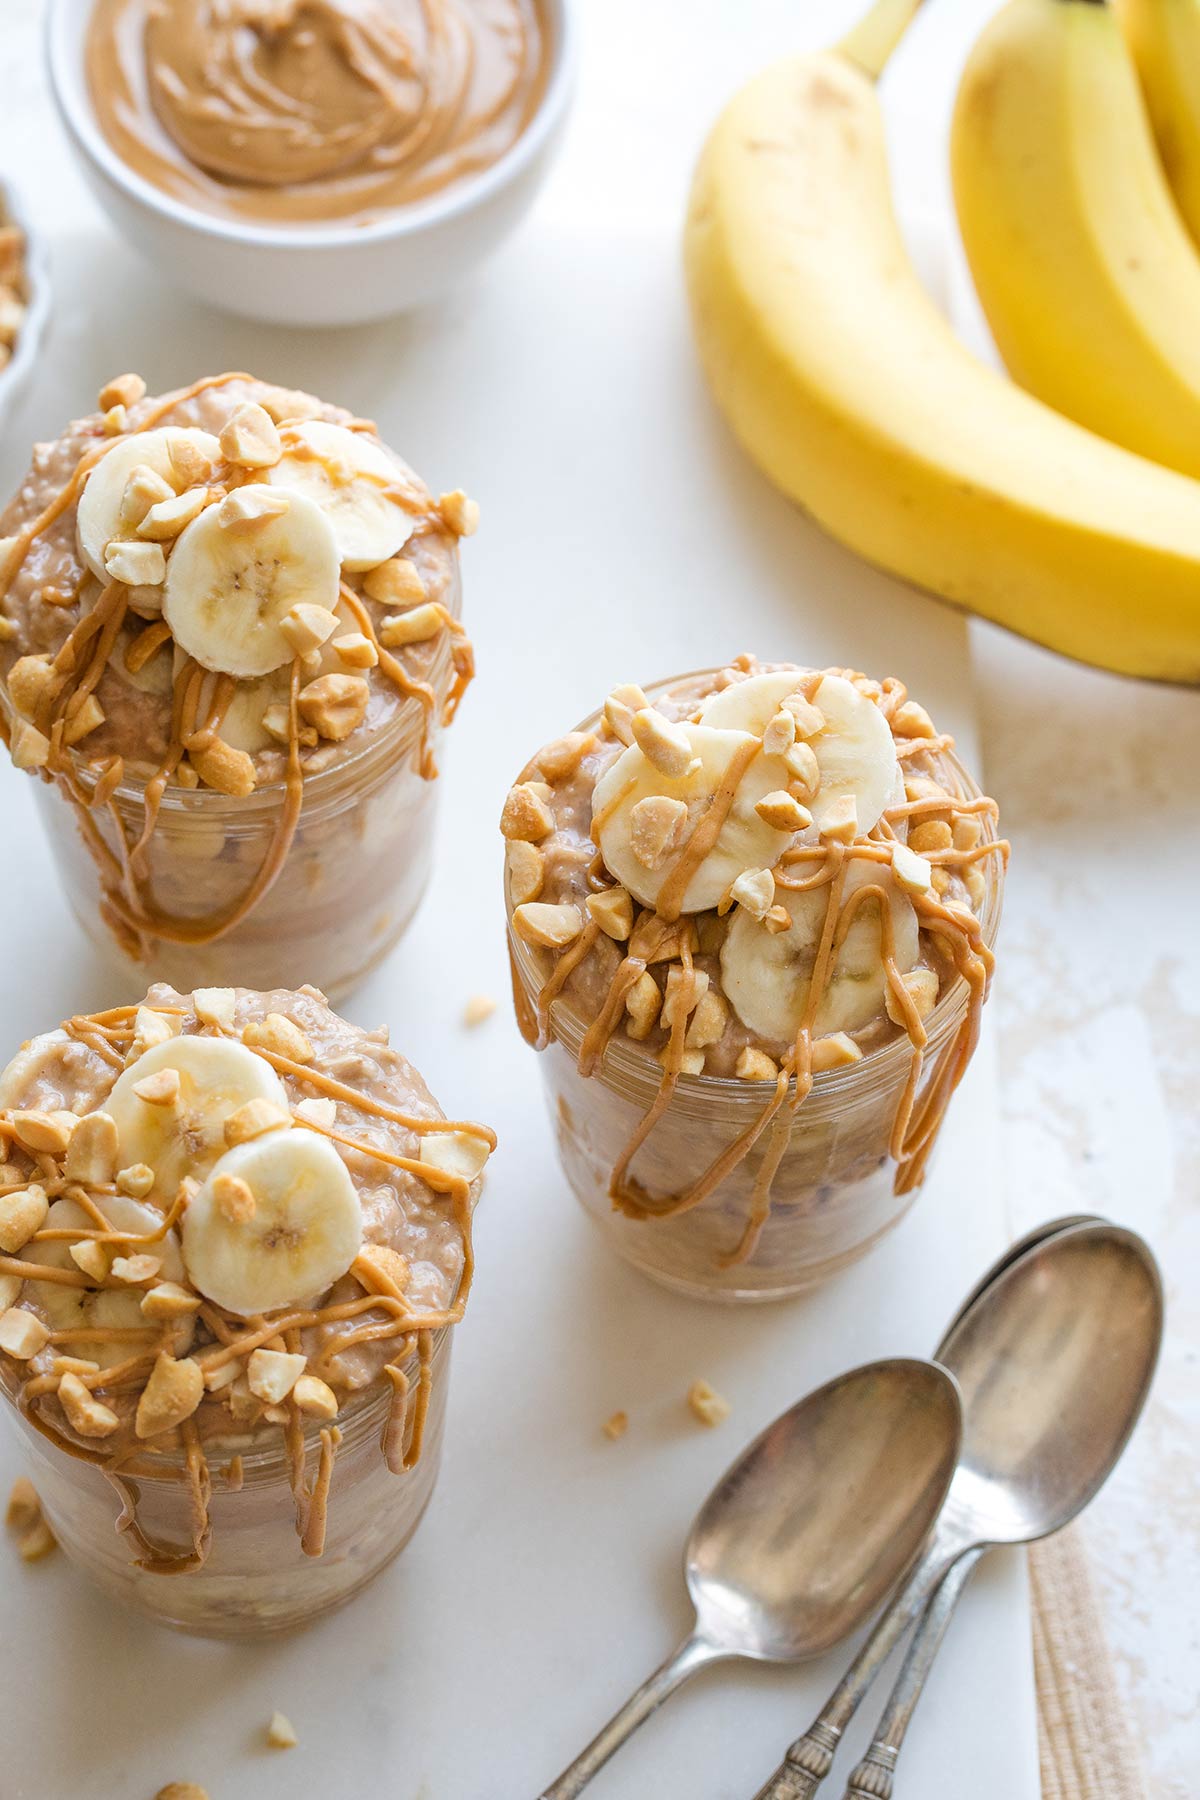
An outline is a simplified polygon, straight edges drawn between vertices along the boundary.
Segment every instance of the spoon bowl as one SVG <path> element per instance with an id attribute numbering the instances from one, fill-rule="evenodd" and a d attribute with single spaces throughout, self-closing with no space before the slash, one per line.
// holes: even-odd
<path id="1" fill-rule="evenodd" d="M 1020 1543 L 1054 1532 L 1088 1504 L 1118 1459 L 1140 1412 L 1153 1375 L 1162 1331 L 1163 1295 L 1157 1267 L 1140 1238 L 1108 1223 L 1089 1223 L 1068 1229 L 1032 1248 L 987 1286 L 952 1326 L 936 1354 L 960 1381 L 964 1416 L 964 1444 L 944 1516 L 947 1525 L 961 1524 L 971 1542 Z"/>
<path id="2" fill-rule="evenodd" d="M 685 1577 L 696 1611 L 696 1628 L 544 1793 L 541 1800 L 574 1800 L 621 1745 L 682 1682 L 708 1663 L 732 1656 L 793 1663 L 820 1655 L 863 1622 L 916 1558 L 945 1500 L 958 1461 L 962 1415 L 955 1378 L 937 1364 L 896 1358 L 853 1370 L 801 1400 L 763 1432 L 719 1481 L 693 1523 L 685 1554 Z"/>
<path id="3" fill-rule="evenodd" d="M 818 1656 L 841 1640 L 876 1607 L 916 1556 L 954 1473 L 960 1409 L 954 1386 L 930 1363 L 896 1359 L 851 1370 L 800 1402 L 768 1427 L 721 1479 L 694 1521 L 685 1556 L 686 1581 L 697 1613 L 698 1633 L 729 1654 L 778 1662 Z"/>

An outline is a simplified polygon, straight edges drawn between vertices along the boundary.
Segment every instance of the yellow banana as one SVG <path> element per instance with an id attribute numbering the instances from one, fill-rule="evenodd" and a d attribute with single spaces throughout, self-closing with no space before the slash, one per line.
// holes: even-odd
<path id="1" fill-rule="evenodd" d="M 952 178 L 960 228 L 975 285 L 1002 358 L 1013 377 L 1042 400 L 1116 443 L 1196 477 L 1200 469 L 1200 261 L 1163 172 L 1133 67 L 1111 8 L 1090 0 L 1008 0 L 975 44 L 962 76 L 951 133 Z"/>
<path id="2" fill-rule="evenodd" d="M 1116 0 L 1117 18 L 1134 58 L 1166 175 L 1193 238 L 1200 244 L 1200 0 Z"/>
<path id="3" fill-rule="evenodd" d="M 847 56 L 831 51 L 789 58 L 752 80 L 728 105 L 709 138 L 695 175 L 685 234 L 686 276 L 700 354 L 716 399 L 748 452 L 774 482 L 859 554 L 917 584 L 1074 657 L 1129 674 L 1200 682 L 1200 485 L 1103 441 L 1056 414 L 960 347 L 914 274 L 892 211 L 883 123 L 871 80 Z"/>

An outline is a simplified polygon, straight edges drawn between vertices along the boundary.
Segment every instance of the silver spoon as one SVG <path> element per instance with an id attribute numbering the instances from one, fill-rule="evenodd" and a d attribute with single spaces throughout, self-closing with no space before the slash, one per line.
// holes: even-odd
<path id="1" fill-rule="evenodd" d="M 1146 1245 L 1133 1233 L 1099 1221 L 1067 1228 L 1035 1245 L 985 1286 L 952 1326 L 942 1347 L 958 1374 L 963 1392 L 964 1436 L 960 1463 L 931 1541 L 912 1575 L 807 1733 L 792 1745 L 784 1762 L 755 1800 L 810 1800 L 828 1772 L 845 1729 L 886 1657 L 961 1557 L 996 1545 L 1028 1542 L 1057 1529 L 1091 1500 L 1121 1453 L 1148 1391 L 1161 1339 L 1163 1300 L 1158 1270 Z M 900 1697 L 910 1715 L 927 1667 L 924 1658 Z"/>
<path id="2" fill-rule="evenodd" d="M 541 1800 L 573 1800 L 632 1733 L 682 1682 L 711 1661 L 732 1657 L 788 1662 L 819 1656 L 854 1630 L 877 1606 L 916 1557 L 943 1503 L 958 1458 L 962 1418 L 954 1379 L 932 1363 L 892 1358 L 844 1374 L 793 1406 L 762 1433 L 718 1483 L 693 1523 L 685 1554 L 685 1578 L 696 1612 L 695 1629 L 544 1794 Z"/>
<path id="3" fill-rule="evenodd" d="M 1044 1471 L 1026 1503 L 1026 1542 L 1049 1535 L 1065 1526 L 1088 1504 L 1121 1455 L 1146 1398 L 1161 1339 L 1162 1314 L 1157 1272 L 1147 1248 L 1132 1234 L 1118 1234 L 1132 1242 L 1119 1268 L 1114 1260 L 1111 1327 L 1101 1335 L 1083 1318 L 1075 1358 L 1081 1379 L 1086 1379 L 1088 1344 L 1120 1366 L 1107 1395 L 1098 1396 L 1097 1410 L 1085 1418 L 1071 1410 L 1043 1438 Z M 966 1583 L 990 1545 L 980 1545 L 958 1558 L 941 1582 L 920 1623 L 877 1728 L 873 1744 L 850 1777 L 844 1800 L 891 1800 L 897 1757 L 925 1682 Z M 937 1360 L 957 1374 L 967 1406 L 985 1373 L 986 1327 L 982 1345 L 973 1314 L 956 1318 L 936 1353 Z M 1077 1428 L 1088 1432 L 1088 1452 L 1080 1456 L 1073 1439 Z M 1111 1227 L 1115 1253 L 1120 1239 Z"/>

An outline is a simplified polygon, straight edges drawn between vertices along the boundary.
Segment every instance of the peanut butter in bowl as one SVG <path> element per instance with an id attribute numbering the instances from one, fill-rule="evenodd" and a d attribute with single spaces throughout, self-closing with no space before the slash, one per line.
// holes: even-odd
<path id="1" fill-rule="evenodd" d="M 423 200 L 495 164 L 519 140 L 539 106 L 547 79 L 548 35 L 539 0 L 97 0 L 87 32 L 86 75 L 96 118 L 108 142 L 131 169 L 163 192 L 193 207 L 228 218 L 279 225 L 372 222 L 392 209 Z"/>

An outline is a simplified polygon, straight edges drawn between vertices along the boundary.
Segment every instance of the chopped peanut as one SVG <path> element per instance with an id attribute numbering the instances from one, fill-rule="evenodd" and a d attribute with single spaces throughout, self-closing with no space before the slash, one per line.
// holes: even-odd
<path id="1" fill-rule="evenodd" d="M 764 796 L 755 806 L 756 813 L 765 823 L 778 830 L 792 832 L 806 829 L 812 822 L 811 812 L 792 795 L 784 790 L 776 790 Z"/>
<path id="2" fill-rule="evenodd" d="M 908 738 L 934 738 L 937 734 L 932 721 L 926 709 L 910 700 L 897 708 L 892 718 L 892 729 L 895 736 Z"/>
<path id="3" fill-rule="evenodd" d="M 181 1080 L 178 1070 L 165 1066 L 134 1083 L 132 1091 L 146 1104 L 158 1106 L 175 1106 L 181 1095 Z"/>
<path id="4" fill-rule="evenodd" d="M 862 1050 L 847 1034 L 839 1032 L 817 1038 L 813 1043 L 811 1064 L 813 1072 L 817 1073 L 856 1062 L 862 1058 Z"/>
<path id="5" fill-rule="evenodd" d="M 198 1022 L 226 1030 L 233 1028 L 236 1000 L 235 990 L 231 987 L 196 988 L 192 997 L 194 1009 Z"/>
<path id="6" fill-rule="evenodd" d="M 296 655 L 303 656 L 320 648 L 332 635 L 338 626 L 337 616 L 326 607 L 306 602 L 297 602 L 279 622 L 279 629 Z"/>
<path id="7" fill-rule="evenodd" d="M 728 1021 L 728 1009 L 723 999 L 710 988 L 701 998 L 694 1012 L 688 1027 L 685 1042 L 688 1049 L 702 1049 L 719 1041 L 723 1035 Z"/>
<path id="8" fill-rule="evenodd" d="M 201 1296 L 172 1281 L 164 1281 L 149 1289 L 140 1303 L 140 1309 L 144 1316 L 152 1321 L 169 1320 L 186 1316 L 197 1311 L 203 1302 Z"/>
<path id="9" fill-rule="evenodd" d="M 632 716 L 631 726 L 634 740 L 646 758 L 658 772 L 670 778 L 677 778 L 686 774 L 692 763 L 693 755 L 690 742 L 684 730 L 651 706 L 637 710 Z"/>
<path id="10" fill-rule="evenodd" d="M 820 788 L 820 768 L 814 751 L 809 743 L 797 742 L 786 753 L 784 760 L 790 775 L 789 788 L 802 803 L 810 803 Z"/>
<path id="11" fill-rule="evenodd" d="M 644 867 L 653 870 L 661 867 L 678 844 L 689 816 L 688 806 L 681 800 L 665 796 L 649 796 L 635 803 L 629 814 L 631 850 Z"/>
<path id="12" fill-rule="evenodd" d="M 252 758 L 246 753 L 232 747 L 216 736 L 206 748 L 189 752 L 190 763 L 204 784 L 214 790 L 235 798 L 245 798 L 255 790 L 256 774 Z"/>
<path id="13" fill-rule="evenodd" d="M 763 747 L 765 755 L 784 756 L 796 741 L 796 718 L 791 712 L 784 707 L 770 720 L 763 733 Z"/>
<path id="14" fill-rule="evenodd" d="M 178 495 L 171 493 L 169 497 L 160 499 L 148 509 L 136 528 L 139 537 L 156 542 L 167 542 L 177 537 L 211 502 L 219 493 L 219 489 L 210 494 L 209 489 L 197 487 Z"/>
<path id="15" fill-rule="evenodd" d="M 333 1389 L 321 1379 L 310 1374 L 301 1374 L 293 1387 L 291 1397 L 301 1412 L 326 1422 L 334 1418 L 338 1411 L 338 1401 Z"/>
<path id="16" fill-rule="evenodd" d="M 331 648 L 344 667 L 351 669 L 364 669 L 376 666 L 379 660 L 378 652 L 373 641 L 362 632 L 339 635 L 331 640 Z"/>
<path id="17" fill-rule="evenodd" d="M 617 942 L 622 942 L 628 939 L 632 930 L 633 920 L 633 908 L 631 896 L 623 887 L 616 886 L 588 896 L 586 902 L 589 913 L 607 936 Z"/>
<path id="18" fill-rule="evenodd" d="M 730 898 L 754 918 L 762 921 L 774 903 L 775 891 L 774 875 L 769 869 L 746 870 L 734 880 L 729 890 Z"/>
<path id="19" fill-rule="evenodd" d="M 932 969 L 921 967 L 902 975 L 902 982 L 914 1004 L 918 1018 L 923 1021 L 933 1010 L 937 1002 L 939 991 L 939 979 Z M 902 1026 L 907 1023 L 904 1013 L 889 983 L 885 993 L 885 1007 L 889 1018 L 895 1023 Z"/>
<path id="20" fill-rule="evenodd" d="M 648 1037 L 658 1017 L 661 1005 L 662 995 L 658 985 L 649 971 L 643 971 L 626 996 L 626 1011 L 630 1020 L 626 1030 L 628 1036 L 635 1041 Z"/>
<path id="21" fill-rule="evenodd" d="M 57 1546 L 57 1541 L 49 1524 L 44 1517 L 39 1517 L 28 1531 L 19 1540 L 18 1553 L 25 1562 L 38 1562 L 51 1553 Z"/>
<path id="22" fill-rule="evenodd" d="M 731 1404 L 711 1387 L 707 1381 L 699 1379 L 692 1383 L 687 1395 L 687 1405 L 698 1422 L 709 1428 L 714 1428 L 723 1422 L 731 1413 Z"/>
<path id="23" fill-rule="evenodd" d="M 537 899 L 541 891 L 544 877 L 544 857 L 533 843 L 519 839 L 510 839 L 506 848 L 506 870 L 510 902 L 515 906 Z"/>
<path id="24" fill-rule="evenodd" d="M 418 642 L 423 642 L 435 636 L 444 628 L 446 614 L 443 607 L 435 602 L 425 602 L 406 611 L 385 618 L 378 630 L 379 641 L 387 648 L 395 648 Z"/>
<path id="25" fill-rule="evenodd" d="M 415 565 L 405 558 L 394 557 L 367 572 L 363 579 L 363 589 L 368 598 L 380 604 L 389 605 L 416 605 L 425 600 L 425 589 Z"/>
<path id="26" fill-rule="evenodd" d="M 98 397 L 98 409 L 103 412 L 117 405 L 128 407 L 137 403 L 146 394 L 146 382 L 137 373 L 126 373 L 110 380 L 100 389 Z"/>
<path id="27" fill-rule="evenodd" d="M 771 1057 L 764 1052 L 754 1047 L 746 1046 L 739 1055 L 735 1069 L 736 1076 L 741 1080 L 756 1081 L 777 1080 L 779 1070 Z"/>
<path id="28" fill-rule="evenodd" d="M 282 446 L 276 425 L 267 412 L 255 402 L 248 402 L 238 407 L 226 423 L 220 434 L 219 440 L 222 453 L 229 462 L 245 467 L 260 468 L 272 466 L 281 460 Z"/>
<path id="29" fill-rule="evenodd" d="M 0 1196 L 0 1251 L 11 1255 L 21 1250 L 44 1223 L 48 1209 L 48 1200 L 45 1190 L 36 1182 L 26 1187 Z"/>
<path id="30" fill-rule="evenodd" d="M 605 1436 L 612 1441 L 617 1440 L 625 1434 L 629 1423 L 628 1414 L 622 1410 L 614 1413 L 605 1421 L 601 1428 Z"/>
<path id="31" fill-rule="evenodd" d="M 44 1152 L 54 1156 L 62 1155 L 68 1148 L 71 1136 L 78 1123 L 73 1115 L 35 1110 L 14 1112 L 10 1118 L 15 1137 L 25 1148 L 36 1153 Z"/>
<path id="32" fill-rule="evenodd" d="M 468 1028 L 473 1028 L 483 1023 L 495 1012 L 497 1003 L 491 995 L 478 994 L 470 997 L 463 1011 L 463 1022 Z"/>
<path id="33" fill-rule="evenodd" d="M 331 741 L 341 741 L 350 735 L 362 722 L 365 717 L 370 694 L 369 685 L 363 677 L 331 672 L 309 683 L 300 691 L 297 704 L 301 717 L 323 737 Z"/>
<path id="34" fill-rule="evenodd" d="M 554 828 L 553 816 L 542 797 L 536 792 L 531 783 L 520 783 L 510 788 L 501 814 L 500 827 L 502 835 L 508 840 L 535 843 L 548 835 Z"/>
<path id="35" fill-rule="evenodd" d="M 576 773 L 583 756 L 595 741 L 590 733 L 571 732 L 541 750 L 536 759 L 538 768 L 549 782 L 556 783 L 568 780 Z"/>
<path id="36" fill-rule="evenodd" d="M 262 1021 L 250 1021 L 242 1031 L 242 1042 L 252 1048 L 266 1049 L 278 1055 L 303 1064 L 312 1063 L 315 1053 L 312 1044 L 303 1030 L 290 1019 L 278 1012 L 270 1012 Z"/>
<path id="37" fill-rule="evenodd" d="M 191 1358 L 175 1360 L 164 1352 L 159 1355 L 149 1379 L 139 1399 L 135 1419 L 135 1434 L 141 1439 L 149 1438 L 178 1425 L 193 1414 L 204 1393 L 204 1380 L 200 1365 Z"/>
<path id="38" fill-rule="evenodd" d="M 479 504 L 468 498 L 462 488 L 440 495 L 438 506 L 446 525 L 456 536 L 463 537 L 472 535 L 478 527 L 480 513 Z"/>
<path id="39" fill-rule="evenodd" d="M 26 1477 L 19 1477 L 14 1483 L 10 1491 L 5 1514 L 5 1525 L 15 1531 L 24 1531 L 34 1524 L 41 1515 L 40 1501 L 32 1482 Z"/>
<path id="40" fill-rule="evenodd" d="M 929 863 L 907 845 L 898 842 L 893 845 L 892 856 L 892 868 L 899 885 L 912 894 L 919 895 L 928 893 L 932 882 L 932 873 Z"/>
<path id="41" fill-rule="evenodd" d="M 112 1260 L 111 1271 L 114 1278 L 130 1285 L 141 1285 L 152 1280 L 160 1273 L 162 1265 L 161 1258 L 144 1254 L 139 1254 L 131 1257 L 117 1256 Z"/>
<path id="42" fill-rule="evenodd" d="M 24 1308 L 14 1307 L 0 1315 L 0 1349 L 17 1360 L 28 1361 L 46 1347 L 50 1336 L 49 1330 L 36 1315 Z"/>
<path id="43" fill-rule="evenodd" d="M 909 833 L 908 846 L 911 850 L 922 854 L 938 852 L 951 849 L 953 845 L 953 833 L 950 825 L 942 820 L 926 819 L 912 827 Z"/>
<path id="44" fill-rule="evenodd" d="M 114 540 L 107 545 L 105 553 L 105 571 L 112 579 L 133 586 L 159 586 L 164 582 L 166 570 L 165 555 L 160 544 L 142 541 Z"/>
<path id="45" fill-rule="evenodd" d="M 792 716 L 795 721 L 797 739 L 806 740 L 815 736 L 825 729 L 826 723 L 825 717 L 819 708 L 800 693 L 788 696 L 784 703 L 784 707 Z"/>
<path id="46" fill-rule="evenodd" d="M 305 1370 L 307 1358 L 302 1354 L 281 1352 L 260 1348 L 251 1353 L 247 1366 L 247 1380 L 252 1393 L 268 1404 L 279 1404 L 290 1394 L 296 1382 Z"/>
<path id="47" fill-rule="evenodd" d="M 257 1097 L 245 1103 L 226 1118 L 224 1126 L 224 1137 L 226 1145 L 231 1147 L 262 1135 L 269 1131 L 284 1128 L 291 1124 L 291 1118 L 287 1111 L 275 1103 L 262 1097 Z"/>
<path id="48" fill-rule="evenodd" d="M 558 905 L 535 902 L 521 905 L 514 909 L 513 926 L 518 936 L 527 943 L 549 948 L 561 949 L 573 942 L 583 930 L 583 921 L 577 908 L 572 905 Z"/>
<path id="49" fill-rule="evenodd" d="M 17 713 L 25 719 L 32 719 L 44 700 L 58 693 L 62 685 L 62 679 L 53 669 L 49 654 L 30 654 L 20 658 L 12 665 L 7 681 L 9 696 Z"/>
<path id="50" fill-rule="evenodd" d="M 76 1373 L 62 1374 L 58 1390 L 58 1399 L 73 1430 L 80 1436 L 94 1438 L 109 1436 L 119 1428 L 120 1419 L 110 1408 L 95 1400 Z"/>

